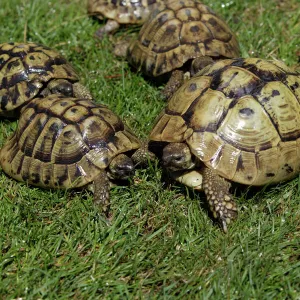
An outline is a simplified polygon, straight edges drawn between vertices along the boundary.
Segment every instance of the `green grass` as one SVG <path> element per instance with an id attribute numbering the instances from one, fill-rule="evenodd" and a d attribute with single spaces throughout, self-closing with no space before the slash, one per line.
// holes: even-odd
<path id="1" fill-rule="evenodd" d="M 92 195 L 87 192 L 43 190 L 13 180 L 0 173 L 0 236 L 1 260 L 0 299 L 87 299 L 104 298 L 109 299 L 144 298 L 171 299 L 175 298 L 200 299 L 300 299 L 300 177 L 290 182 L 259 190 L 235 190 L 240 213 L 238 220 L 232 224 L 227 235 L 223 234 L 208 214 L 203 195 L 174 184 L 168 190 L 163 186 L 159 167 L 154 164 L 145 169 L 138 171 L 131 186 L 113 188 L 111 192 L 112 218 L 109 224 L 92 205 Z M 98 102 L 107 104 L 142 138 L 146 137 L 156 116 L 164 105 L 159 90 L 129 68 L 126 62 L 114 59 L 112 41 L 106 37 L 103 41 L 94 40 L 93 35 L 100 23 L 86 16 L 84 1 L 50 0 L 12 0 L 2 2 L 0 8 L 1 31 L 0 42 L 27 40 L 48 45 L 62 52 L 74 65 Z M 300 5 L 298 0 L 281 1 L 275 0 L 222 1 L 216 0 L 211 7 L 222 16 L 237 33 L 244 57 L 280 58 L 290 65 L 297 63 L 299 53 L 300 31 Z M 2 119 L 0 123 L 0 133 L 1 145 L 14 129 L 17 123 Z M 128 29 L 122 29 L 114 36 L 115 40 L 127 37 Z"/>

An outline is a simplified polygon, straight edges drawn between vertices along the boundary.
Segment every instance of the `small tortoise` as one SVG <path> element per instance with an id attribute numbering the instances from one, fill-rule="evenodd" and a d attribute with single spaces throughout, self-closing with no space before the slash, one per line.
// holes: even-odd
<path id="1" fill-rule="evenodd" d="M 119 28 L 120 24 L 143 24 L 149 15 L 152 10 L 160 4 L 164 0 L 88 0 L 88 6 L 87 10 L 89 15 L 94 16 L 102 20 L 104 18 L 108 19 L 107 23 L 96 32 L 96 37 L 102 38 L 106 33 L 111 33 Z"/>
<path id="2" fill-rule="evenodd" d="M 168 104 L 159 117 L 150 135 L 150 147 L 156 152 L 160 152 L 164 166 L 180 181 L 195 188 L 203 189 L 214 216 L 221 222 L 223 229 L 227 231 L 227 224 L 237 216 L 237 208 L 229 191 L 230 181 L 253 186 L 259 186 L 291 179 L 300 173 L 300 74 L 295 72 L 280 61 L 268 61 L 256 58 L 221 60 L 205 68 L 194 77 L 184 83 L 172 97 Z"/>
<path id="3" fill-rule="evenodd" d="M 239 45 L 235 35 L 224 21 L 211 10 L 208 6 L 193 0 L 177 1 L 179 0 L 168 0 L 162 5 L 154 10 L 141 29 L 137 40 L 130 43 L 127 53 L 127 58 L 130 64 L 139 69 L 148 76 L 153 77 L 169 77 L 172 71 L 172 76 L 163 93 L 167 99 L 183 83 L 184 75 L 184 71 L 189 71 L 192 75 L 207 65 L 218 59 L 239 57 Z"/>
<path id="4" fill-rule="evenodd" d="M 102 206 L 103 211 L 107 213 L 109 206 L 109 194 L 110 180 L 124 180 L 133 174 L 135 166 L 131 156 L 140 146 L 139 140 L 135 136 L 112 111 L 105 106 L 96 104 L 89 99 L 71 98 L 60 95 L 50 95 L 42 99 L 36 98 L 23 107 L 16 132 L 4 145 L 0 153 L 0 163 L 5 173 L 18 180 L 34 185 L 47 188 L 63 188 L 92 187 L 94 192 L 94 203 Z"/>
<path id="5" fill-rule="evenodd" d="M 36 96 L 45 96 L 49 94 L 56 93 L 63 94 L 67 96 L 74 96 L 79 97 L 92 98 L 86 88 L 79 83 L 79 78 L 72 66 L 68 63 L 66 59 L 57 52 L 47 47 L 33 43 L 5 43 L 0 45 L 0 116 L 12 117 L 16 115 L 21 106 Z"/>

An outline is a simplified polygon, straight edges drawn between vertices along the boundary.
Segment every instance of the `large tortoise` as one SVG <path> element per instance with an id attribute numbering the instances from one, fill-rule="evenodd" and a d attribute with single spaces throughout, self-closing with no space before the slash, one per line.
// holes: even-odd
<path id="1" fill-rule="evenodd" d="M 120 24 L 143 24 L 149 15 L 152 10 L 160 4 L 164 0 L 88 0 L 88 6 L 87 10 L 89 15 L 94 16 L 100 19 L 108 19 L 104 26 L 97 30 L 96 35 L 97 37 L 102 38 L 106 34 L 111 33 L 119 28 Z"/>
<path id="2" fill-rule="evenodd" d="M 0 116 L 4 116 L 9 117 L 18 115 L 18 112 L 22 105 L 37 96 L 46 96 L 50 94 L 62 94 L 66 96 L 73 96 L 77 97 L 92 98 L 86 88 L 79 83 L 79 77 L 69 62 L 61 55 L 57 51 L 45 46 L 32 43 L 4 43 L 0 45 Z"/>
<path id="3" fill-rule="evenodd" d="M 94 203 L 101 205 L 103 211 L 107 213 L 109 206 L 109 188 L 111 180 L 126 179 L 134 173 L 135 164 L 132 159 L 132 153 L 138 159 L 136 151 L 140 146 L 139 140 L 123 123 L 120 118 L 105 106 L 95 103 L 88 99 L 70 98 L 60 95 L 51 95 L 42 99 L 35 98 L 22 109 L 17 129 L 0 151 L 0 163 L 4 172 L 17 180 L 26 182 L 33 185 L 48 188 L 72 188 L 83 187 L 92 188 L 94 192 Z"/>
<path id="4" fill-rule="evenodd" d="M 158 118 L 150 135 L 150 146 L 156 152 L 160 152 L 163 164 L 177 179 L 186 184 L 194 187 L 203 188 L 211 210 L 214 216 L 221 222 L 223 229 L 227 231 L 227 224 L 237 216 L 237 209 L 229 190 L 231 181 L 251 186 L 259 186 L 291 179 L 300 172 L 300 74 L 287 67 L 282 61 L 268 61 L 257 58 L 220 60 L 207 67 L 180 87 L 170 100 L 166 107 Z"/>
<path id="5" fill-rule="evenodd" d="M 179 0 L 168 0 L 153 11 L 150 16 L 141 29 L 138 38 L 129 44 L 127 54 L 127 58 L 130 64 L 143 72 L 147 76 L 159 78 L 169 77 L 172 72 L 173 76 L 165 88 L 164 93 L 167 99 L 182 84 L 184 77 L 184 72 L 189 71 L 192 75 L 214 60 L 239 57 L 239 45 L 235 35 L 226 23 L 207 6 L 194 0 L 177 1 Z"/>

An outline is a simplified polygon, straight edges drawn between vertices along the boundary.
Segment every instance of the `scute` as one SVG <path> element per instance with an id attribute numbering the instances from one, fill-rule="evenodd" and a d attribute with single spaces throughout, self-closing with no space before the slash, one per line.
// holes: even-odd
<path id="1" fill-rule="evenodd" d="M 210 56 L 214 58 L 230 58 L 239 56 L 239 46 L 235 36 L 228 26 L 205 5 L 192 0 L 186 1 L 170 0 L 164 2 L 164 4 L 154 10 L 141 29 L 137 40 L 133 41 L 129 47 L 127 58 L 132 65 L 139 69 L 147 75 L 156 77 L 183 66 L 188 60 L 203 56 Z"/>
<path id="2" fill-rule="evenodd" d="M 100 169 L 105 169 L 116 155 L 137 149 L 140 145 L 138 140 L 135 136 L 114 113 L 104 106 L 84 99 L 68 98 L 57 95 L 47 96 L 42 102 L 38 97 L 22 108 L 20 120 L 16 131 L 3 147 L 0 153 L 0 161 L 3 171 L 19 181 L 26 181 L 30 184 L 55 188 L 83 186 L 94 180 Z"/>
<path id="3" fill-rule="evenodd" d="M 219 175 L 232 181 L 250 185 L 262 185 L 290 179 L 300 173 L 300 107 L 299 90 L 300 76 L 282 63 L 253 58 L 245 59 L 240 58 L 219 61 L 207 67 L 185 83 L 174 94 L 156 122 L 150 135 L 150 141 L 169 142 L 186 142 L 195 156 L 208 167 L 216 170 Z"/>
<path id="4" fill-rule="evenodd" d="M 44 84 L 52 79 L 66 79 L 75 82 L 79 80 L 78 76 L 72 66 L 57 52 L 47 47 L 32 43 L 5 43 L 0 45 L 0 115 L 6 115 L 6 111 L 11 111 L 27 102 L 37 95 Z"/>

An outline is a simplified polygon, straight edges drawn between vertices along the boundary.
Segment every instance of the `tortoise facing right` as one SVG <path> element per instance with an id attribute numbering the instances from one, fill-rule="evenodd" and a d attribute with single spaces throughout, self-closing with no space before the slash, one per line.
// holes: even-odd
<path id="1" fill-rule="evenodd" d="M 150 135 L 150 146 L 153 151 L 161 153 L 164 167 L 168 169 L 173 177 L 186 184 L 204 190 L 211 210 L 214 216 L 221 222 L 223 229 L 227 232 L 227 224 L 237 216 L 237 207 L 229 190 L 231 181 L 252 186 L 259 186 L 291 179 L 300 173 L 300 74 L 287 67 L 284 63 L 277 61 L 268 61 L 256 58 L 220 60 L 207 67 L 194 77 L 184 83 L 172 97 L 167 106 L 161 113 Z"/>
<path id="2" fill-rule="evenodd" d="M 93 102 L 88 99 L 72 98 L 59 95 L 51 95 L 42 99 L 36 98 L 30 101 L 22 110 L 17 129 L 13 136 L 8 140 L 0 151 L 0 163 L 4 172 L 17 180 L 26 182 L 33 185 L 48 188 L 69 188 L 86 187 L 94 191 L 94 202 L 99 205 L 104 212 L 108 213 L 109 203 L 109 195 L 110 181 L 129 178 L 133 174 L 135 166 L 132 155 L 138 159 L 136 151 L 140 146 L 139 140 L 135 136 L 111 110 L 104 106 Z"/>

